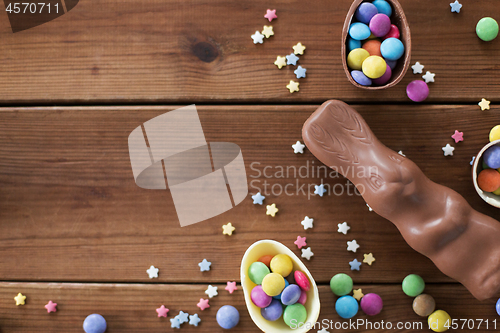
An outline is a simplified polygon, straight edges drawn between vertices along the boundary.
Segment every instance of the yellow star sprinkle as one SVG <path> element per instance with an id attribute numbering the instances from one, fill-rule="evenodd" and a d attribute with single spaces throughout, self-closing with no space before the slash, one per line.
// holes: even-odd
<path id="1" fill-rule="evenodd" d="M 353 290 L 353 296 L 356 300 L 360 301 L 361 299 L 364 295 L 362 292 L 362 289 L 355 289 L 357 290 Z"/>
<path id="2" fill-rule="evenodd" d="M 16 306 L 23 305 L 25 305 L 25 302 L 26 296 L 22 295 L 22 293 L 18 293 L 18 294 L 14 299 L 16 302 Z"/>
<path id="3" fill-rule="evenodd" d="M 290 93 L 293 93 L 295 91 L 299 92 L 299 83 L 292 80 L 290 80 L 289 84 L 285 87 L 289 89 Z"/>
<path id="4" fill-rule="evenodd" d="M 372 253 L 368 253 L 370 254 L 364 254 L 364 258 L 363 262 L 366 263 L 371 266 L 372 264 L 375 260 L 375 258 L 374 258 Z"/>
<path id="5" fill-rule="evenodd" d="M 486 98 L 482 98 L 482 99 L 478 104 L 481 108 L 482 111 L 487 110 L 491 109 L 490 108 L 490 101 L 485 99 Z"/>
<path id="6" fill-rule="evenodd" d="M 277 56 L 277 58 L 275 62 L 273 63 L 280 69 L 284 66 L 286 66 L 286 57 Z"/>
<path id="7" fill-rule="evenodd" d="M 267 38 L 268 38 L 273 35 L 274 35 L 273 28 L 272 26 L 268 26 L 264 25 L 264 27 L 262 31 L 262 34 Z"/>
<path id="8" fill-rule="evenodd" d="M 293 46 L 294 54 L 298 54 L 303 55 L 303 53 L 306 48 L 305 46 L 300 43 L 302 42 L 297 43 L 297 44 Z"/>
<path id="9" fill-rule="evenodd" d="M 278 209 L 274 203 L 272 205 L 268 205 L 266 206 L 267 210 L 266 215 L 271 215 L 269 216 L 275 217 L 275 215 L 278 211 Z"/>
<path id="10" fill-rule="evenodd" d="M 232 226 L 231 222 L 230 222 L 225 225 L 222 226 L 223 230 L 223 235 L 229 235 L 231 236 L 233 231 L 236 229 L 234 228 L 236 227 Z"/>

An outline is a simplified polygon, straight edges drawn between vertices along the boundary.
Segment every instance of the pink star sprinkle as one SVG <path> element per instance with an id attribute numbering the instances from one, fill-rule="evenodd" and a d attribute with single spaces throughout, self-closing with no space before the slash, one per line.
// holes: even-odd
<path id="1" fill-rule="evenodd" d="M 202 297 L 197 305 L 202 311 L 205 310 L 205 309 L 210 307 L 209 302 L 209 300 L 208 299 L 204 299 Z"/>
<path id="2" fill-rule="evenodd" d="M 168 314 L 169 310 L 167 307 L 166 309 L 164 305 L 161 305 L 161 307 L 156 309 L 157 314 L 158 312 L 158 317 L 167 317 L 167 312 Z"/>
<path id="3" fill-rule="evenodd" d="M 276 10 L 275 9 L 273 10 L 267 9 L 267 12 L 265 16 L 264 17 L 268 19 L 270 23 L 272 20 L 277 18 L 276 14 Z"/>
<path id="4" fill-rule="evenodd" d="M 463 132 L 459 132 L 458 130 L 455 130 L 455 133 L 451 136 L 455 141 L 455 143 L 457 143 L 461 141 L 463 141 Z"/>
<path id="5" fill-rule="evenodd" d="M 307 246 L 306 239 L 306 237 L 304 237 L 298 236 L 296 241 L 294 243 L 300 250 L 303 247 Z"/>
<path id="6" fill-rule="evenodd" d="M 236 289 L 237 291 L 236 282 L 229 282 L 228 280 L 227 285 L 225 288 L 225 290 L 229 291 L 230 294 L 232 294 Z"/>
<path id="7" fill-rule="evenodd" d="M 53 303 L 50 299 L 49 303 L 44 306 L 47 310 L 48 313 L 52 312 L 56 312 L 58 310 L 56 309 L 57 303 Z"/>

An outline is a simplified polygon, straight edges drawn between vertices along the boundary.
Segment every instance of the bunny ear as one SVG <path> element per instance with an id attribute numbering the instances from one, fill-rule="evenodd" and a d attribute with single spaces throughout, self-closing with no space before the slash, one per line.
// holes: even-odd
<path id="1" fill-rule="evenodd" d="M 338 103 L 329 103 L 326 108 L 329 114 L 333 119 L 336 122 L 353 137 L 361 142 L 361 143 L 370 144 L 372 143 L 373 134 L 365 122 L 360 115 L 356 111 L 346 104 L 342 102 Z"/>

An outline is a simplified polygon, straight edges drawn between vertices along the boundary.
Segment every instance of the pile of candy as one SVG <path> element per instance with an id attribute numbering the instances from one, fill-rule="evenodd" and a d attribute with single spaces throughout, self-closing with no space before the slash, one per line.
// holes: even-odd
<path id="1" fill-rule="evenodd" d="M 361 308 L 367 315 L 372 316 L 379 314 L 383 308 L 383 302 L 381 297 L 377 294 L 371 293 L 363 295 L 360 289 L 354 291 L 354 296 L 349 295 L 353 289 L 353 281 L 351 277 L 343 273 L 339 273 L 332 277 L 330 281 L 330 288 L 335 295 L 340 296 L 335 303 L 335 309 L 340 318 L 349 319 L 355 316 L 359 308 L 358 301 L 359 299 Z"/>
<path id="2" fill-rule="evenodd" d="M 267 255 L 260 258 L 251 264 L 248 270 L 248 278 L 257 285 L 251 290 L 251 299 L 254 304 L 261 309 L 261 314 L 263 318 L 269 321 L 275 321 L 282 317 L 285 323 L 291 327 L 299 323 L 304 323 L 307 317 L 307 313 L 305 305 L 307 298 L 307 293 L 310 289 L 310 283 L 305 273 L 298 270 L 293 272 L 293 264 L 291 258 L 285 254 L 278 254 L 274 256 Z"/>
<path id="3" fill-rule="evenodd" d="M 349 52 L 347 58 L 347 64 L 351 71 L 352 78 L 359 84 L 364 86 L 377 85 L 384 85 L 391 79 L 392 71 L 396 66 L 398 60 L 403 56 L 405 48 L 403 44 L 399 38 L 400 34 L 398 27 L 391 23 L 392 7 L 386 0 L 376 0 L 372 2 L 362 2 L 355 12 L 355 18 L 359 21 L 351 23 L 349 30 L 349 36 L 347 40 L 347 48 Z"/>
<path id="4" fill-rule="evenodd" d="M 500 195 L 500 145 L 494 145 L 489 148 L 484 152 L 482 156 L 483 160 L 482 167 L 483 170 L 478 174 L 477 181 L 479 188 L 485 192 L 491 192 L 496 195 Z M 500 139 L 500 125 L 496 125 L 490 132 L 490 142 L 492 142 Z"/>

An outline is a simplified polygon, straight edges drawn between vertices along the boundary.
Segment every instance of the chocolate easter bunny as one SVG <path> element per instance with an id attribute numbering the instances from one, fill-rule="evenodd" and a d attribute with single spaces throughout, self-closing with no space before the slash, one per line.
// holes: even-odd
<path id="1" fill-rule="evenodd" d="M 477 299 L 482 300 L 492 297 L 500 291 L 500 223 L 492 218 L 475 211 L 461 195 L 451 189 L 433 182 L 425 176 L 415 163 L 384 146 L 374 135 L 362 117 L 353 109 L 342 101 L 330 100 L 317 109 L 304 124 L 302 133 L 306 146 L 324 164 L 339 171 L 356 169 L 363 172 L 345 172 L 345 176 L 356 186 L 369 206 L 377 213 L 395 224 L 408 244 L 417 251 L 430 258 L 443 273 L 463 284 Z"/>

